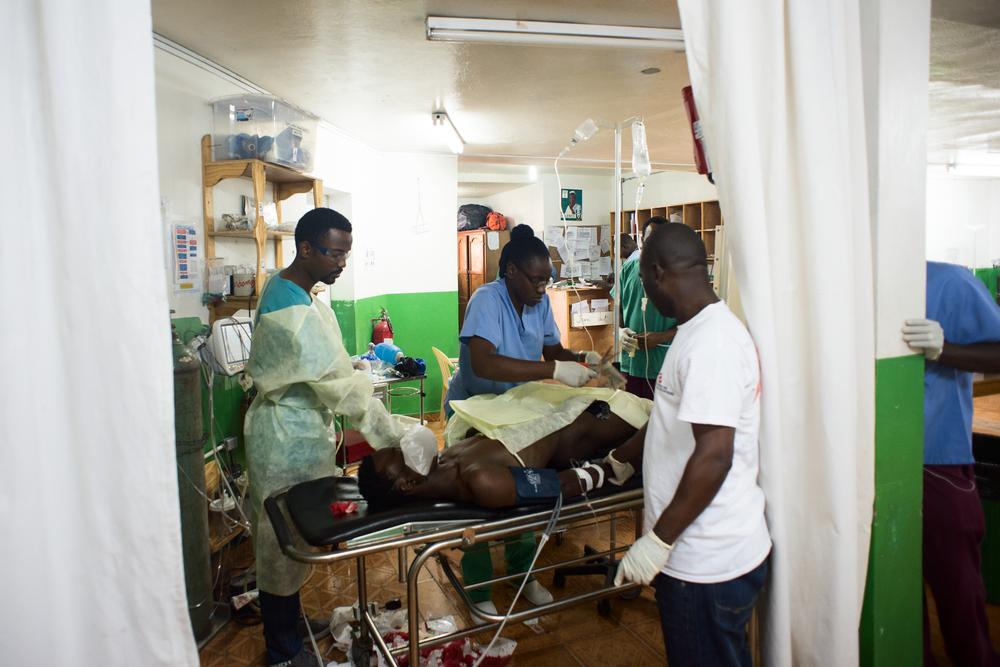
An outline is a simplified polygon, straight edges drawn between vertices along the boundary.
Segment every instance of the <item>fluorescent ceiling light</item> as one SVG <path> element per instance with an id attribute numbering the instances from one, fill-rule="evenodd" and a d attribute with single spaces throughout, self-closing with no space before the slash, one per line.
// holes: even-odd
<path id="1" fill-rule="evenodd" d="M 451 151 L 456 154 L 461 154 L 464 149 L 464 143 L 461 137 L 451 121 L 447 113 L 443 111 L 432 112 L 432 119 L 434 125 Z"/>
<path id="2" fill-rule="evenodd" d="M 572 23 L 427 16 L 426 22 L 427 39 L 435 41 L 495 43 L 552 46 L 585 46 L 673 50 L 680 51 L 684 49 L 683 34 L 680 29 L 653 28 Z"/>

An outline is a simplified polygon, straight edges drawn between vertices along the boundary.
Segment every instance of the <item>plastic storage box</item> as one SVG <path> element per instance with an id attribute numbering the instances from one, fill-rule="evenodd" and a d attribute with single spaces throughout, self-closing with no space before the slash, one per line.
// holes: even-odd
<path id="1" fill-rule="evenodd" d="M 254 95 L 243 95 L 218 99 L 212 102 L 213 112 L 213 160 L 259 159 L 289 167 L 298 171 L 309 172 L 313 167 L 318 121 L 317 117 L 274 97 Z"/>

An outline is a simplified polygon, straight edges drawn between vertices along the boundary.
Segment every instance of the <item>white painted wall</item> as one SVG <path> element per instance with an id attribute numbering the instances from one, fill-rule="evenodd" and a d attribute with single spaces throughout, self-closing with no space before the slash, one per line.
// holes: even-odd
<path id="1" fill-rule="evenodd" d="M 716 186 L 709 182 L 706 176 L 692 172 L 665 171 L 655 173 L 647 178 L 642 201 L 639 208 L 649 208 L 680 203 L 713 200 L 719 199 Z M 635 198 L 638 181 L 633 179 L 625 182 L 623 189 L 623 210 L 635 210 Z"/>
<path id="2" fill-rule="evenodd" d="M 322 178 L 332 206 L 345 213 L 354 224 L 354 250 L 346 272 L 330 291 L 332 299 L 354 299 L 381 294 L 455 290 L 457 267 L 454 236 L 457 201 L 457 159 L 451 155 L 417 155 L 379 152 L 329 124 L 322 123 L 318 132 L 314 175 Z M 160 188 L 168 220 L 195 225 L 203 240 L 200 138 L 212 131 L 209 99 L 242 92 L 238 86 L 169 54 L 155 50 L 155 62 Z M 249 179 L 223 182 L 214 189 L 214 215 L 238 211 L 240 195 L 252 193 Z M 254 245 L 248 240 L 217 239 L 216 256 L 225 256 L 227 264 L 255 263 Z M 177 317 L 197 316 L 207 321 L 207 309 L 202 306 L 200 294 L 171 294 L 170 304 Z M 296 195 L 282 204 L 284 221 L 294 221 L 312 207 L 311 195 Z M 286 240 L 283 248 L 286 266 L 294 258 L 294 241 Z M 273 250 L 264 259 L 265 266 L 274 267 Z M 164 271 L 172 271 L 169 256 L 164 258 Z"/>
<path id="3" fill-rule="evenodd" d="M 1000 259 L 1000 179 L 989 178 L 956 177 L 938 173 L 932 168 L 928 172 L 927 195 L 926 255 L 929 260 L 948 262 L 978 268 L 991 266 L 994 259 Z"/>
<path id="4" fill-rule="evenodd" d="M 384 153 L 377 157 L 375 169 L 359 177 L 353 195 L 355 232 L 353 258 L 356 299 L 385 294 L 449 291 L 457 291 L 456 213 L 457 207 L 457 157 L 450 155 L 428 155 L 401 153 Z"/>
<path id="5" fill-rule="evenodd" d="M 543 186 L 541 182 L 537 182 L 508 191 L 492 195 L 481 202 L 504 215 L 508 220 L 509 227 L 519 224 L 529 224 L 535 231 L 536 235 L 542 236 L 544 231 Z"/>

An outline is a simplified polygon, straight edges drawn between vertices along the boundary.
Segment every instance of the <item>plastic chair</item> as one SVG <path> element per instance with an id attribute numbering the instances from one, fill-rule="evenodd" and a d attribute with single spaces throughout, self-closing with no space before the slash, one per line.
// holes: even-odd
<path id="1" fill-rule="evenodd" d="M 441 411 L 443 417 L 443 408 L 448 387 L 452 376 L 457 369 L 458 363 L 458 359 L 450 358 L 438 348 L 432 346 L 432 351 L 438 363 L 442 378 Z"/>

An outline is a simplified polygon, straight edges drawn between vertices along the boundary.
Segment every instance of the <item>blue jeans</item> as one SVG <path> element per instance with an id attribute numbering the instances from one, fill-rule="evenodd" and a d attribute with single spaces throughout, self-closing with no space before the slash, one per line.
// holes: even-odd
<path id="1" fill-rule="evenodd" d="M 752 661 L 747 635 L 747 625 L 768 573 L 769 558 L 749 573 L 730 581 L 708 584 L 685 582 L 661 573 L 653 581 L 665 644 L 667 661 L 670 667 L 715 667 L 730 666 L 751 667 Z"/>
<path id="2" fill-rule="evenodd" d="M 301 611 L 299 593 L 297 592 L 289 596 L 280 596 L 260 591 L 259 600 L 268 665 L 278 664 L 291 660 L 303 649 L 303 643 L 297 627 Z"/>

